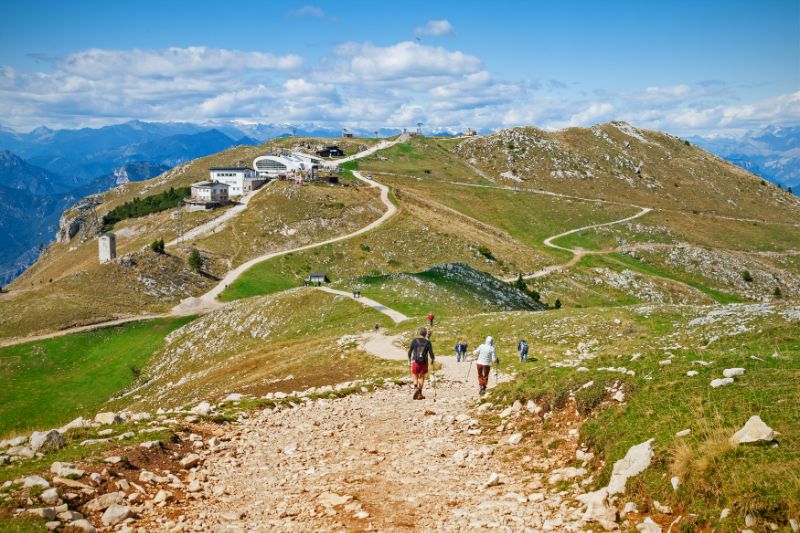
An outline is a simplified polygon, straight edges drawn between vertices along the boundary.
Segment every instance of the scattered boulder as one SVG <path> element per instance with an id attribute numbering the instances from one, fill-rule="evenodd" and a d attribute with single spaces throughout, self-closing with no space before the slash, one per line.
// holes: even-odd
<path id="1" fill-rule="evenodd" d="M 490 477 L 484 485 L 484 488 L 488 488 L 500 485 L 504 482 L 501 479 L 499 474 L 495 473 L 491 473 Z"/>
<path id="2" fill-rule="evenodd" d="M 189 454 L 180 461 L 181 466 L 186 469 L 188 469 L 198 465 L 201 461 L 201 457 L 196 454 Z"/>
<path id="3" fill-rule="evenodd" d="M 88 422 L 82 417 L 78 417 L 65 425 L 58 429 L 59 432 L 63 434 L 73 429 L 81 428 L 87 426 Z"/>
<path id="4" fill-rule="evenodd" d="M 681 481 L 679 477 L 677 476 L 673 476 L 670 481 L 673 488 L 676 492 L 680 485 Z"/>
<path id="5" fill-rule="evenodd" d="M 171 492 L 161 489 L 160 489 L 153 500 L 153 504 L 158 504 L 163 502 L 165 503 L 173 500 L 175 496 Z"/>
<path id="6" fill-rule="evenodd" d="M 334 493 L 326 492 L 321 494 L 318 498 L 318 503 L 324 506 L 329 507 L 335 507 L 343 505 L 350 501 L 353 497 L 348 495 L 342 496 Z"/>
<path id="7" fill-rule="evenodd" d="M 16 446 L 8 449 L 8 455 L 12 457 L 25 458 L 31 458 L 35 456 L 35 452 L 31 448 L 27 446 Z"/>
<path id="8" fill-rule="evenodd" d="M 650 439 L 646 441 L 631 447 L 626 454 L 624 458 L 614 463 L 610 480 L 608 486 L 608 491 L 609 495 L 617 494 L 624 492 L 626 483 L 629 478 L 637 475 L 643 471 L 649 466 L 653 456 L 653 450 L 651 445 L 654 439 Z"/>
<path id="9" fill-rule="evenodd" d="M 22 480 L 23 488 L 42 487 L 40 488 L 46 489 L 50 487 L 49 482 L 45 479 L 41 477 L 36 475 L 26 477 Z"/>
<path id="10" fill-rule="evenodd" d="M 528 400 L 526 404 L 526 410 L 532 414 L 538 414 L 542 412 L 543 408 L 535 403 L 533 400 Z"/>
<path id="11" fill-rule="evenodd" d="M 75 468 L 74 464 L 70 463 L 55 461 L 57 462 L 52 463 L 50 468 L 50 472 L 62 478 L 81 477 L 85 474 L 85 471 L 81 469 Z"/>
<path id="12" fill-rule="evenodd" d="M 97 512 L 105 510 L 114 505 L 122 504 L 125 496 L 124 492 L 111 492 L 99 496 L 96 498 L 88 502 L 85 507 L 88 511 Z"/>
<path id="13" fill-rule="evenodd" d="M 678 437 L 683 437 L 687 436 L 691 433 L 691 429 L 685 429 L 675 433 L 675 436 Z"/>
<path id="14" fill-rule="evenodd" d="M 123 418 L 119 414 L 112 412 L 102 412 L 104 413 L 99 413 L 95 416 L 94 421 L 102 425 L 120 424 L 124 422 Z"/>
<path id="15" fill-rule="evenodd" d="M 690 370 L 686 372 L 686 376 L 691 377 L 697 376 L 699 373 L 699 372 L 694 370 Z"/>
<path id="16" fill-rule="evenodd" d="M 212 410 L 212 407 L 210 403 L 205 400 L 191 409 L 191 412 L 198 415 L 205 416 L 209 414 Z"/>
<path id="17" fill-rule="evenodd" d="M 721 378 L 715 379 L 710 382 L 710 386 L 713 388 L 716 388 L 730 384 L 734 382 L 734 378 L 729 378 L 725 377 L 727 378 Z"/>
<path id="18" fill-rule="evenodd" d="M 232 393 L 222 400 L 223 403 L 240 401 L 245 397 L 241 394 L 237 393 Z"/>
<path id="19" fill-rule="evenodd" d="M 661 527 L 649 517 L 646 517 L 644 521 L 636 525 L 636 529 L 643 533 L 662 533 Z"/>
<path id="20" fill-rule="evenodd" d="M 34 452 L 41 451 L 51 451 L 60 449 L 65 446 L 64 438 L 58 430 L 51 430 L 44 432 L 33 432 L 30 438 L 30 447 Z"/>
<path id="21" fill-rule="evenodd" d="M 85 533 L 95 533 L 96 529 L 88 520 L 84 519 L 80 519 L 70 522 L 69 525 L 70 527 L 81 530 Z"/>
<path id="22" fill-rule="evenodd" d="M 770 442 L 774 440 L 779 433 L 775 431 L 764 423 L 759 416 L 754 415 L 746 422 L 744 426 L 730 437 L 729 442 L 735 445 L 759 442 Z"/>
<path id="23" fill-rule="evenodd" d="M 49 508 L 31 508 L 26 510 L 25 513 L 33 515 L 42 518 L 47 521 L 52 521 L 56 519 L 56 512 L 53 508 L 47 507 Z"/>
<path id="24" fill-rule="evenodd" d="M 726 378 L 732 378 L 736 376 L 740 376 L 744 374 L 746 369 L 742 368 L 729 368 L 723 370 L 723 376 Z"/>
<path id="25" fill-rule="evenodd" d="M 611 506 L 608 500 L 608 491 L 605 487 L 593 492 L 576 496 L 579 501 L 586 505 L 586 508 L 583 515 L 583 519 L 587 521 L 596 521 L 604 528 L 608 529 L 616 527 L 615 521 L 616 517 L 615 509 Z"/>
<path id="26" fill-rule="evenodd" d="M 106 509 L 101 518 L 101 521 L 108 526 L 114 525 L 121 522 L 131 516 L 131 510 L 129 507 L 117 504 L 113 504 Z"/>
<path id="27" fill-rule="evenodd" d="M 40 501 L 45 504 L 50 506 L 54 506 L 59 504 L 60 500 L 59 494 L 56 488 L 51 487 L 43 491 L 39 497 Z"/>
<path id="28" fill-rule="evenodd" d="M 508 438 L 508 444 L 511 445 L 515 445 L 520 443 L 522 439 L 522 434 L 520 433 L 515 433 Z"/>

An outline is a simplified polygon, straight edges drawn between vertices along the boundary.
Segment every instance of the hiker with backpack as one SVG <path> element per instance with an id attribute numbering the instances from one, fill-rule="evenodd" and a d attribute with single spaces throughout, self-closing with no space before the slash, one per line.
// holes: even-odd
<path id="1" fill-rule="evenodd" d="M 476 367 L 478 376 L 479 394 L 482 395 L 486 392 L 492 363 L 499 365 L 499 359 L 496 354 L 493 337 L 487 336 L 485 342 L 473 351 L 472 355 L 477 356 Z"/>
<path id="2" fill-rule="evenodd" d="M 527 343 L 524 339 L 521 339 L 517 346 L 518 355 L 519 353 L 520 362 L 528 362 L 528 353 L 529 347 Z"/>
<path id="3" fill-rule="evenodd" d="M 418 400 L 425 399 L 423 392 L 426 374 L 428 373 L 428 363 L 433 364 L 435 357 L 433 352 L 432 345 L 429 339 L 430 335 L 428 328 L 423 327 L 419 329 L 419 337 L 412 340 L 411 344 L 408 351 L 408 357 L 411 368 L 411 372 L 414 379 L 415 389 L 413 399 Z"/>
<path id="4" fill-rule="evenodd" d="M 455 349 L 456 361 L 459 362 L 463 361 L 466 362 L 467 352 L 467 343 L 464 342 L 462 338 L 455 344 Z"/>

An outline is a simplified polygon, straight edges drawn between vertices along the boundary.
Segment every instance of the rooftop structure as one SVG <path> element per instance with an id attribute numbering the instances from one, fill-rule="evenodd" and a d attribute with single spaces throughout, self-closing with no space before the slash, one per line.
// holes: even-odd
<path id="1" fill-rule="evenodd" d="M 116 238 L 115 234 L 110 232 L 99 235 L 98 242 L 99 261 L 101 264 L 111 262 L 116 256 Z"/>
<path id="2" fill-rule="evenodd" d="M 259 176 L 252 168 L 246 167 L 212 167 L 210 170 L 210 181 L 222 183 L 229 185 L 228 193 L 229 197 L 241 196 L 262 186 L 266 181 L 263 177 Z"/>
<path id="3" fill-rule="evenodd" d="M 312 156 L 301 152 L 287 152 L 279 155 L 267 155 L 258 157 L 252 162 L 258 175 L 264 177 L 270 177 L 287 176 L 291 174 L 308 173 L 321 167 L 322 161 L 319 157 Z"/>

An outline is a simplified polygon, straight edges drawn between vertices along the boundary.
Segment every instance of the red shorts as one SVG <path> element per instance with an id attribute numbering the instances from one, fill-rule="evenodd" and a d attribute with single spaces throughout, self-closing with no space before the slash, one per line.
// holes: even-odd
<path id="1" fill-rule="evenodd" d="M 413 375 L 423 375 L 428 373 L 428 363 L 420 364 L 414 361 L 412 361 L 411 367 L 411 371 Z"/>

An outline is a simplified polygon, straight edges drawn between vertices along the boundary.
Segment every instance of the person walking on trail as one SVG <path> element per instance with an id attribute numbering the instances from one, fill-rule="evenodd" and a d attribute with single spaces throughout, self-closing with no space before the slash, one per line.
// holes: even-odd
<path id="1" fill-rule="evenodd" d="M 487 335 L 485 342 L 473 351 L 473 356 L 477 356 L 476 367 L 478 376 L 479 394 L 482 395 L 486 392 L 492 363 L 493 364 L 499 364 L 499 360 L 496 354 L 493 337 Z"/>
<path id="2" fill-rule="evenodd" d="M 462 340 L 464 339 L 459 339 L 455 346 L 456 361 L 459 362 L 463 361 L 466 362 L 467 344 Z"/>
<path id="3" fill-rule="evenodd" d="M 412 340 L 408 353 L 408 357 L 411 367 L 411 372 L 414 379 L 415 389 L 413 399 L 418 400 L 425 399 L 423 392 L 426 375 L 428 371 L 428 363 L 433 364 L 435 358 L 431 343 L 428 339 L 430 333 L 427 328 L 423 327 L 419 329 L 419 337 Z"/>
<path id="4" fill-rule="evenodd" d="M 517 346 L 518 355 L 519 353 L 520 362 L 528 362 L 528 353 L 529 347 L 527 343 L 524 339 L 521 339 Z"/>

